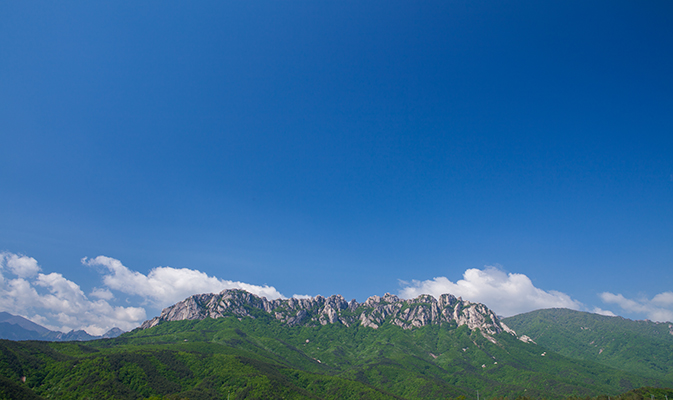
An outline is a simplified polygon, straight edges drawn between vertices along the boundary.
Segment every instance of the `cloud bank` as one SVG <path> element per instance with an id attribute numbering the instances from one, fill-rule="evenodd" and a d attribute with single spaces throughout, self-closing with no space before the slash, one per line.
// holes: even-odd
<path id="1" fill-rule="evenodd" d="M 270 299 L 284 298 L 284 296 L 273 287 L 267 285 L 261 286 L 240 282 L 225 280 L 209 276 L 201 271 L 184 268 L 178 269 L 170 267 L 158 267 L 153 269 L 146 275 L 131 270 L 126 267 L 118 260 L 103 255 L 92 259 L 82 258 L 82 263 L 89 266 L 101 266 L 107 269 L 108 273 L 103 276 L 103 282 L 108 288 L 132 295 L 137 295 L 149 301 L 154 305 L 160 307 L 166 307 L 184 299 L 194 294 L 205 293 L 218 293 L 225 289 L 243 289 L 256 295 Z"/>
<path id="2" fill-rule="evenodd" d="M 0 309 L 9 313 L 21 315 L 50 329 L 67 332 L 73 329 L 83 329 L 91 334 L 99 335 L 116 326 L 124 330 L 130 330 L 147 318 L 144 308 L 113 306 L 104 298 L 93 300 L 89 299 L 77 284 L 67 279 L 58 273 L 43 274 L 36 260 L 31 257 L 4 252 L 0 254 Z"/>
<path id="3" fill-rule="evenodd" d="M 239 288 L 270 299 L 285 298 L 275 288 L 267 285 L 261 286 L 211 277 L 201 271 L 183 268 L 159 267 L 152 269 L 147 275 L 131 270 L 114 258 L 99 256 L 92 259 L 83 258 L 81 262 L 87 266 L 100 266 L 103 287 L 96 287 L 87 295 L 78 284 L 57 273 L 44 274 L 36 259 L 3 251 L 0 255 L 0 310 L 25 317 L 52 330 L 67 332 L 82 329 L 93 335 L 100 335 L 115 326 L 127 331 L 135 328 L 147 319 L 146 307 L 157 310 L 199 293 L 216 293 L 226 289 Z M 116 305 L 124 295 L 138 296 L 140 300 L 126 299 L 139 304 L 132 305 Z"/>
<path id="4" fill-rule="evenodd" d="M 428 294 L 438 297 L 442 294 L 449 293 L 467 300 L 485 304 L 499 315 L 508 316 L 543 308 L 568 308 L 578 310 L 582 308 L 582 304 L 564 293 L 556 291 L 546 291 L 535 287 L 529 278 L 525 274 L 507 273 L 496 267 L 488 266 L 483 269 L 467 269 L 463 275 L 463 279 L 454 283 L 445 277 L 437 277 L 433 279 L 421 281 L 415 280 L 409 282 L 401 281 L 402 288 L 399 296 L 406 298 L 413 298 L 423 294 Z"/>
<path id="5" fill-rule="evenodd" d="M 673 292 L 665 292 L 658 294 L 651 299 L 643 298 L 636 300 L 629 299 L 620 294 L 615 294 L 608 292 L 602 292 L 599 296 L 605 303 L 617 305 L 622 309 L 630 313 L 642 315 L 653 321 L 662 322 L 669 322 L 673 321 Z"/>
<path id="6" fill-rule="evenodd" d="M 3 251 L 0 255 L 0 310 L 23 316 L 50 329 L 65 332 L 82 329 L 93 335 L 100 335 L 113 327 L 131 330 L 148 318 L 148 309 L 153 313 L 197 293 L 217 293 L 225 289 L 239 288 L 270 299 L 286 298 L 272 286 L 251 284 L 221 279 L 195 269 L 164 267 L 155 267 L 146 275 L 128 268 L 119 260 L 104 256 L 82 259 L 82 264 L 97 269 L 101 274 L 101 287 L 94 287 L 87 295 L 78 284 L 55 272 L 45 274 L 35 258 Z M 561 307 L 579 310 L 586 307 L 563 292 L 546 291 L 536 287 L 526 275 L 505 272 L 496 267 L 488 266 L 483 269 L 467 269 L 460 280 L 454 283 L 444 276 L 422 281 L 401 282 L 400 297 L 412 298 L 424 293 L 437 297 L 447 292 L 471 301 L 484 303 L 500 315 L 508 316 L 543 308 Z M 673 321 L 673 292 L 661 293 L 650 299 L 629 299 L 619 294 L 605 292 L 598 295 L 604 303 L 620 306 L 626 312 L 644 316 L 655 321 Z M 595 307 L 592 312 L 607 315 L 615 315 L 610 311 Z M 295 295 L 296 299 L 310 297 L 305 295 Z"/>

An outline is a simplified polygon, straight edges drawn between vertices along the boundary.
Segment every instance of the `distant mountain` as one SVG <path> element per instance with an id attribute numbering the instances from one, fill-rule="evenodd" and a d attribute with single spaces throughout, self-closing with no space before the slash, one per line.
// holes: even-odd
<path id="1" fill-rule="evenodd" d="M 50 332 L 50 330 L 27 319 L 20 316 L 16 316 L 6 312 L 0 312 L 0 322 L 18 326 L 26 330 L 35 332 L 39 334 L 46 334 Z"/>
<path id="2" fill-rule="evenodd" d="M 6 322 L 0 322 L 0 339 L 19 340 L 48 340 L 43 338 L 46 337 L 33 330 L 26 329 L 19 325 Z"/>
<path id="3" fill-rule="evenodd" d="M 125 332 L 116 327 L 111 329 L 102 336 L 93 336 L 82 330 L 74 330 L 67 333 L 52 331 L 21 316 L 16 316 L 6 312 L 0 312 L 0 339 L 19 340 L 65 341 L 83 341 L 94 340 L 104 338 L 114 338 Z"/>
<path id="4" fill-rule="evenodd" d="M 635 321 L 619 317 L 613 317 L 565 309 L 544 309 L 505 318 L 501 320 L 519 333 L 527 335 L 539 345 L 568 357 L 596 362 L 626 371 L 670 380 L 673 379 L 673 323 L 657 323 L 650 321 Z"/>
<path id="5" fill-rule="evenodd" d="M 105 338 L 113 338 L 117 337 L 121 335 L 125 332 L 119 328 L 115 327 L 105 333 L 100 337 Z"/>
<path id="6" fill-rule="evenodd" d="M 70 332 L 64 333 L 60 332 L 56 332 L 55 331 L 56 335 L 50 335 L 48 340 L 57 341 L 85 341 L 99 339 L 103 338 L 103 336 L 94 336 L 89 334 L 83 330 L 71 330 Z"/>
<path id="7" fill-rule="evenodd" d="M 96 398 L 135 399 L 143 398 L 240 399 L 457 399 L 476 398 L 478 393 L 482 399 L 531 398 L 561 399 L 573 396 L 584 398 L 602 395 L 599 400 L 645 386 L 660 387 L 673 386 L 673 380 L 626 372 L 590 361 L 571 359 L 519 337 L 482 304 L 467 302 L 450 295 L 403 300 L 391 295 L 373 296 L 363 303 L 348 302 L 340 296 L 270 301 L 240 290 L 213 294 L 196 295 L 163 310 L 160 316 L 144 323 L 142 328 L 110 340 L 79 343 L 57 343 L 0 341 L 0 375 L 14 382 L 12 389 L 29 389 L 38 396 L 75 399 Z M 650 394 L 667 396 L 673 391 L 647 390 L 634 391 L 620 400 L 639 400 Z"/>

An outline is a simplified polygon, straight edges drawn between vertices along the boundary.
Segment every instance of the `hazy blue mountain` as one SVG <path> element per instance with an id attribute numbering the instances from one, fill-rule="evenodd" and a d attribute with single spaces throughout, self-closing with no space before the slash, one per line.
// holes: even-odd
<path id="1" fill-rule="evenodd" d="M 111 329 L 102 336 L 93 336 L 82 330 L 72 331 L 65 333 L 50 330 L 23 317 L 10 314 L 6 312 L 0 312 L 0 339 L 19 340 L 67 341 L 84 341 L 116 337 L 124 333 L 121 329 L 115 327 Z"/>
<path id="2" fill-rule="evenodd" d="M 20 316 L 16 316 L 6 312 L 0 312 L 0 323 L 7 323 L 12 325 L 16 325 L 26 330 L 35 332 L 39 334 L 47 334 L 50 330 L 27 319 Z"/>
<path id="3" fill-rule="evenodd" d="M 19 340 L 49 340 L 45 339 L 45 335 L 32 330 L 27 329 L 19 325 L 6 322 L 0 322 L 0 339 Z"/>
<path id="4" fill-rule="evenodd" d="M 114 338 L 119 336 L 125 332 L 119 328 L 115 327 L 114 327 L 101 336 L 103 337 L 101 338 Z"/>

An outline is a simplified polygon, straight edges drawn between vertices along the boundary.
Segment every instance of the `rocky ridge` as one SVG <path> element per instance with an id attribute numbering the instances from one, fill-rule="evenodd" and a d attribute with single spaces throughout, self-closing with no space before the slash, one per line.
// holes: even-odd
<path id="1" fill-rule="evenodd" d="M 454 324 L 458 326 L 466 325 L 471 330 L 479 329 L 484 336 L 494 342 L 493 335 L 505 332 L 515 335 L 517 334 L 498 319 L 495 313 L 482 304 L 465 301 L 450 294 L 444 294 L 437 299 L 430 295 L 422 295 L 414 299 L 404 300 L 395 295 L 373 296 L 362 303 L 352 300 L 348 303 L 342 295 L 333 295 L 329 297 L 297 298 L 269 300 L 239 289 L 227 289 L 218 294 L 202 294 L 194 295 L 163 310 L 161 315 L 143 323 L 139 329 L 145 329 L 153 327 L 164 321 L 193 320 L 231 316 L 255 318 L 262 311 L 290 326 L 303 325 L 313 326 L 340 323 L 347 326 L 360 325 L 375 329 L 385 324 L 392 324 L 407 329 L 433 324 Z"/>

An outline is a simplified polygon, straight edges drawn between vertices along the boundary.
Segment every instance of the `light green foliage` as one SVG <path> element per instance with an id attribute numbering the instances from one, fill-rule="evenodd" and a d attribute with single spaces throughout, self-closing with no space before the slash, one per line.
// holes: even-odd
<path id="1" fill-rule="evenodd" d="M 618 317 L 611 317 L 565 309 L 550 309 L 536 311 L 507 318 L 502 321 L 519 333 L 528 335 L 540 345 L 565 356 L 577 359 L 594 361 L 615 368 L 641 375 L 659 378 L 668 381 L 673 380 L 673 330 L 670 323 L 656 323 L 649 321 L 634 321 Z"/>

